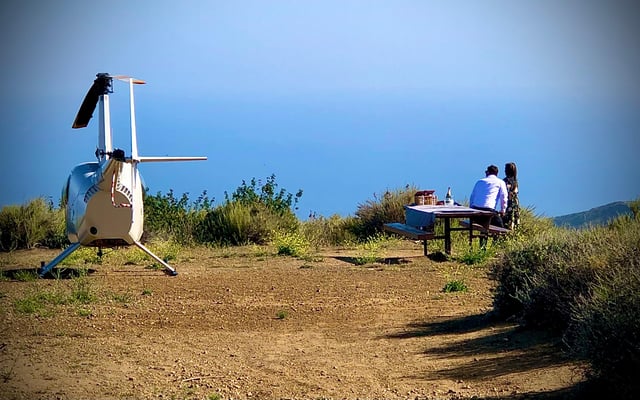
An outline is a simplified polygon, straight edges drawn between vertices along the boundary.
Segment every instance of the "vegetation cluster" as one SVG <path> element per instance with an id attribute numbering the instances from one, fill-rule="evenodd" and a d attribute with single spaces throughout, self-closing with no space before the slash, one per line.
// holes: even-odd
<path id="1" fill-rule="evenodd" d="M 527 326 L 550 331 L 558 335 L 572 356 L 586 360 L 590 366 L 590 375 L 593 388 L 604 388 L 610 397 L 630 398 L 640 387 L 636 372 L 640 366 L 640 199 L 630 203 L 633 215 L 621 215 L 604 226 L 594 226 L 579 230 L 542 226 L 539 220 L 527 228 L 533 231 L 525 235 L 520 234 L 502 244 L 493 268 L 497 284 L 494 300 L 494 313 L 501 318 L 515 317 Z"/>
<path id="2" fill-rule="evenodd" d="M 569 354 L 588 362 L 592 381 L 621 398 L 628 397 L 640 387 L 636 372 L 640 366 L 640 199 L 629 204 L 633 215 L 621 215 L 606 225 L 575 229 L 554 226 L 552 219 L 537 216 L 532 208 L 522 209 L 520 226 L 505 238 L 495 242 L 486 250 L 473 247 L 451 259 L 463 268 L 485 268 L 496 280 L 493 315 L 501 319 L 516 318 L 525 326 L 548 330 L 561 340 Z M 255 179 L 244 182 L 218 205 L 203 192 L 193 203 L 185 193 L 178 198 L 173 192 L 145 196 L 145 241 L 167 258 L 174 257 L 181 246 L 231 246 L 251 244 L 273 246 L 274 254 L 308 259 L 314 250 L 332 246 L 353 246 L 360 252 L 353 264 L 361 265 L 378 262 L 382 252 L 398 238 L 384 234 L 383 223 L 404 221 L 404 204 L 412 203 L 416 188 L 411 186 L 386 192 L 358 205 L 354 216 L 312 216 L 306 221 L 299 221 L 295 213 L 302 191 L 293 194 L 279 188 L 273 174 L 263 182 Z M 42 246 L 60 248 L 68 244 L 65 234 L 64 210 L 54 207 L 51 201 L 39 198 L 25 205 L 4 207 L 0 212 L 0 250 L 5 252 Z M 27 310 L 44 302 L 78 303 L 77 295 L 73 294 L 43 298 L 34 295 L 20 306 Z M 445 285 L 444 292 L 465 292 L 469 286 L 458 273 Z M 77 251 L 75 262 L 100 262 L 93 252 Z M 126 249 L 119 263 L 138 262 L 135 250 Z M 453 236 L 454 248 L 463 249 L 467 239 L 462 232 Z M 442 244 L 437 241 L 430 245 L 430 252 L 442 254 Z M 443 227 L 436 225 L 436 233 Z"/>

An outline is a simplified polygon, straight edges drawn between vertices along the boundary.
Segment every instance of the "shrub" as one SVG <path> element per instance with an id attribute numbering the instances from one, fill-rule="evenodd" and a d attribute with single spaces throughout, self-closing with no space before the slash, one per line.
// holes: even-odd
<path id="1" fill-rule="evenodd" d="M 297 233 L 284 233 L 276 232 L 274 235 L 274 243 L 277 248 L 277 255 L 287 255 L 297 257 L 304 256 L 308 252 L 309 242 L 304 237 Z"/>
<path id="2" fill-rule="evenodd" d="M 354 259 L 355 265 L 363 265 L 376 262 L 384 256 L 384 249 L 388 247 L 388 238 L 383 234 L 377 234 L 370 237 L 364 242 L 358 245 L 358 255 Z"/>
<path id="3" fill-rule="evenodd" d="M 598 264 L 604 264 L 605 268 L 597 268 L 597 274 L 590 283 L 588 292 L 576 298 L 571 310 L 571 316 L 568 329 L 564 336 L 564 340 L 573 354 L 586 359 L 590 362 L 592 378 L 611 391 L 611 395 L 621 398 L 631 398 L 640 388 L 640 382 L 636 379 L 640 365 L 640 218 L 636 217 L 622 216 L 612 222 L 611 226 L 601 231 L 610 234 L 606 253 L 598 259 Z"/>
<path id="4" fill-rule="evenodd" d="M 300 228 L 300 233 L 305 237 L 308 242 L 317 248 L 328 246 L 337 246 L 353 242 L 357 239 L 351 231 L 355 221 L 355 217 L 349 217 L 343 218 L 336 214 L 329 218 L 319 217 L 315 217 L 301 223 Z"/>
<path id="5" fill-rule="evenodd" d="M 599 254 L 606 249 L 598 239 L 599 235 L 593 231 L 575 231 L 557 228 L 532 238 L 528 241 L 517 240 L 505 245 L 507 248 L 493 268 L 499 284 L 494 295 L 494 309 L 500 315 L 506 316 L 519 313 L 525 323 L 555 330 L 560 332 L 566 328 L 573 299 L 587 292 L 589 283 L 597 272 L 593 266 Z"/>
<path id="6" fill-rule="evenodd" d="M 144 218 L 145 234 L 151 236 L 156 236 L 182 244 L 187 245 L 195 244 L 201 226 L 208 213 L 212 208 L 213 200 L 209 199 L 205 190 L 195 201 L 190 203 L 188 193 L 183 193 L 179 200 L 174 195 L 173 190 L 169 190 L 167 194 L 163 195 L 159 192 L 155 195 L 145 195 L 144 200 Z"/>
<path id="7" fill-rule="evenodd" d="M 281 215 L 275 213 L 263 205 L 259 203 L 249 205 L 234 201 L 223 204 L 207 214 L 202 226 L 202 232 L 199 239 L 204 243 L 211 243 L 223 245 L 267 244 L 271 239 L 273 232 L 286 232 L 295 231 L 297 226 L 297 220 L 292 213 Z"/>
<path id="8" fill-rule="evenodd" d="M 276 191 L 275 175 L 271 175 L 264 185 L 254 179 L 248 184 L 244 181 L 230 196 L 225 192 L 225 203 L 207 213 L 199 230 L 198 238 L 200 242 L 226 245 L 265 244 L 271 240 L 273 232 L 296 232 L 298 228 L 298 221 L 292 209 L 302 195 L 301 190 L 294 196 L 283 189 Z"/>
<path id="9" fill-rule="evenodd" d="M 367 238 L 383 232 L 383 224 L 391 222 L 405 221 L 405 213 L 404 206 L 413 202 L 415 193 L 418 188 L 408 185 L 403 189 L 398 189 L 391 191 L 387 191 L 379 197 L 374 193 L 374 200 L 368 200 L 363 204 L 358 205 L 356 213 L 356 220 L 351 229 L 359 240 L 365 240 Z"/>
<path id="10" fill-rule="evenodd" d="M 528 240 L 510 240 L 505 243 L 504 252 L 494 269 L 498 284 L 494 301 L 494 308 L 498 315 L 506 316 L 517 312 L 526 324 L 551 329 L 560 335 L 572 354 L 587 360 L 591 367 L 591 376 L 597 384 L 610 390 L 610 394 L 619 398 L 630 398 L 640 387 L 636 372 L 640 366 L 640 263 L 640 218 L 626 215 L 613 220 L 609 226 L 575 230 L 555 228 L 538 234 Z"/>
<path id="11" fill-rule="evenodd" d="M 0 250 L 7 251 L 18 249 L 29 249 L 39 245 L 59 248 L 68 242 L 65 235 L 63 210 L 54 208 L 52 201 L 40 197 L 20 206 L 6 206 L 0 212 Z"/>
<path id="12" fill-rule="evenodd" d="M 248 185 L 243 179 L 242 183 L 230 196 L 225 191 L 225 199 L 227 203 L 232 202 L 238 202 L 247 205 L 259 203 L 278 214 L 286 214 L 297 208 L 297 204 L 303 193 L 301 189 L 295 194 L 287 193 L 285 189 L 277 190 L 276 176 L 273 174 L 267 178 L 263 185 L 260 180 L 252 179 Z"/>
<path id="13" fill-rule="evenodd" d="M 495 252 L 493 248 L 487 249 L 483 249 L 478 245 L 470 246 L 464 254 L 456 259 L 463 264 L 470 265 L 478 265 L 487 262 L 490 258 L 494 256 Z"/>

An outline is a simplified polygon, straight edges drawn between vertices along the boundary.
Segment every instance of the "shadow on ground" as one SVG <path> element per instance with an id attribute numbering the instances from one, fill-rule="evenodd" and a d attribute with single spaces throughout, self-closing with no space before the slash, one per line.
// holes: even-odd
<path id="1" fill-rule="evenodd" d="M 560 339 L 552 334 L 542 331 L 525 329 L 516 323 L 499 322 L 489 313 L 453 318 L 444 318 L 434 322 L 416 323 L 408 325 L 406 330 L 384 336 L 389 339 L 404 339 L 443 335 L 453 336 L 445 346 L 425 349 L 423 354 L 439 359 L 468 358 L 468 362 L 457 367 L 442 370 L 435 373 L 439 378 L 464 381 L 485 380 L 511 374 L 572 364 L 576 361 L 571 359 L 563 352 Z M 514 393 L 504 397 L 487 397 L 482 399 L 580 399 L 584 394 L 582 382 L 572 387 L 550 392 L 522 393 Z M 481 333 L 470 339 L 463 335 L 473 332 Z M 577 373 L 576 381 L 580 380 Z"/>
<path id="2" fill-rule="evenodd" d="M 375 261 L 369 260 L 365 260 L 361 257 L 343 256 L 334 256 L 333 258 L 337 260 L 345 262 L 356 265 L 363 265 L 367 264 L 374 263 L 389 265 L 398 265 L 407 264 L 411 262 L 408 257 L 396 257 L 376 258 Z"/>
<path id="3" fill-rule="evenodd" d="M 85 268 L 54 268 L 42 277 L 44 279 L 71 279 L 95 273 L 97 270 Z M 38 268 L 17 268 L 17 269 L 4 270 L 3 274 L 10 279 L 22 281 L 28 277 L 37 278 L 38 276 Z"/>

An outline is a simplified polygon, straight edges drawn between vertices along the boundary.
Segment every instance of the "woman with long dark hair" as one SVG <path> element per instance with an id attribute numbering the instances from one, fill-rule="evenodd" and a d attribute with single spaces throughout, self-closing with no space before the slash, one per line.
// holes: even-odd
<path id="1" fill-rule="evenodd" d="M 505 164 L 505 176 L 504 180 L 507 187 L 508 196 L 507 207 L 503 219 L 504 226 L 509 229 L 514 229 L 520 224 L 520 209 L 518 195 L 519 190 L 517 176 L 517 168 L 515 163 L 511 162 Z"/>

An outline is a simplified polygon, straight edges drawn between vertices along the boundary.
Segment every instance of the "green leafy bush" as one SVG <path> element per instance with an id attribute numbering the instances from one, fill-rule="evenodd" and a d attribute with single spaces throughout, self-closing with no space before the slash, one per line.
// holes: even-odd
<path id="1" fill-rule="evenodd" d="M 191 245 L 196 243 L 202 225 L 208 213 L 213 207 L 213 200 L 210 200 L 205 190 L 194 202 L 189 202 L 188 193 L 183 193 L 179 200 L 175 196 L 172 189 L 164 196 L 159 192 L 155 195 L 144 195 L 144 217 L 145 239 L 149 236 L 155 236 L 185 245 Z"/>
<path id="2" fill-rule="evenodd" d="M 274 232 L 296 232 L 298 228 L 298 220 L 292 209 L 302 195 L 301 190 L 294 196 L 283 189 L 277 191 L 277 184 L 275 180 L 275 175 L 271 175 L 264 185 L 254 179 L 247 185 L 245 180 L 230 196 L 225 192 L 225 203 L 208 212 L 204 219 L 200 228 L 198 238 L 201 243 L 211 243 L 224 245 L 265 244 L 271 241 Z"/>
<path id="3" fill-rule="evenodd" d="M 266 179 L 265 184 L 253 177 L 248 185 L 243 179 L 242 184 L 229 196 L 225 191 L 225 199 L 227 203 L 232 202 L 238 202 L 246 205 L 261 204 L 276 213 L 283 215 L 289 213 L 293 210 L 297 209 L 297 204 L 303 193 L 301 189 L 294 195 L 288 192 L 284 189 L 277 190 L 276 176 L 273 174 Z"/>
<path id="4" fill-rule="evenodd" d="M 388 246 L 389 240 L 384 234 L 377 234 L 368 238 L 357 246 L 358 253 L 354 258 L 355 265 L 363 265 L 377 262 L 384 257 L 385 250 Z"/>

